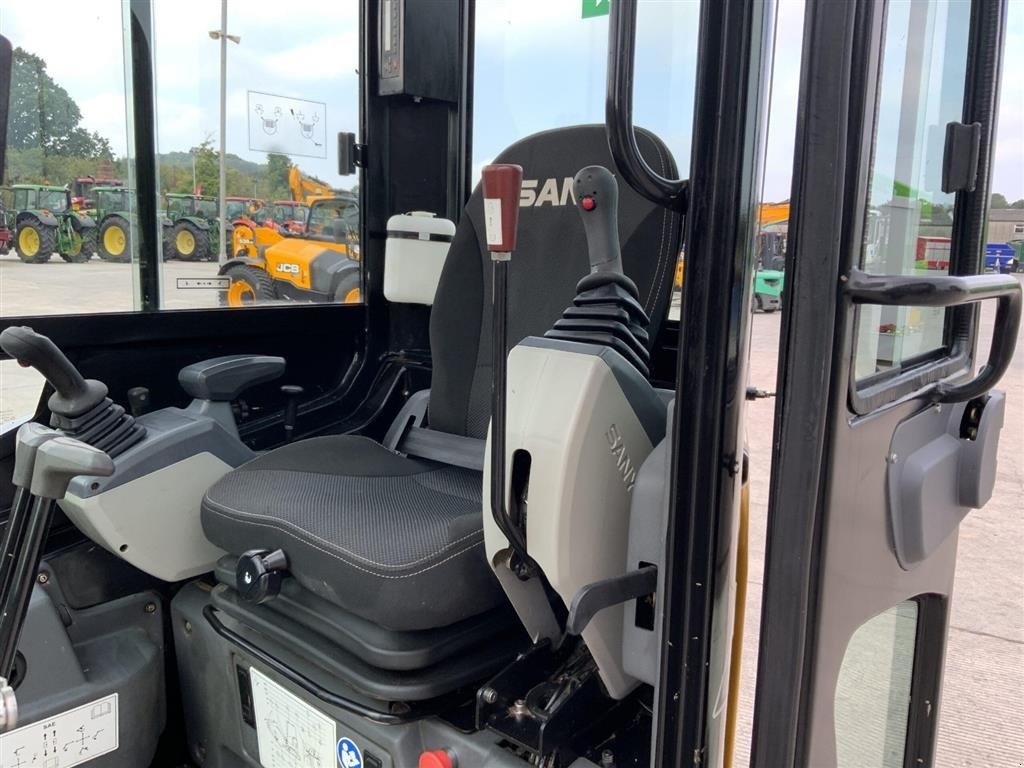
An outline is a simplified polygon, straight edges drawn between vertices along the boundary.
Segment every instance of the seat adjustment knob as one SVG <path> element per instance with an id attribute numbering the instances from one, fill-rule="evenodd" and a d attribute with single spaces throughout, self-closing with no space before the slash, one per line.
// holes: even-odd
<path id="1" fill-rule="evenodd" d="M 247 551 L 241 555 L 236 566 L 236 589 L 244 600 L 258 604 L 268 601 L 279 594 L 283 577 L 288 565 L 285 553 L 280 549 L 272 551 L 261 549 Z"/>

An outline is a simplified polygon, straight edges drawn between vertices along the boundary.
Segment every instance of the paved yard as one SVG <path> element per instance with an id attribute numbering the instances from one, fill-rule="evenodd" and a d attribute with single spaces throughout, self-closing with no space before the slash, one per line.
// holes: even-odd
<path id="1" fill-rule="evenodd" d="M 1012 367 L 1000 386 L 1008 391 L 1008 411 L 999 451 L 999 468 L 994 497 L 985 509 L 970 514 L 960 530 L 960 551 L 941 711 L 938 766 L 1005 767 L 1024 766 L 1024 513 L 1024 339 Z M 46 265 L 25 265 L 9 256 L 0 258 L 0 315 L 7 317 L 25 314 L 132 310 L 134 303 L 130 265 L 108 264 L 95 260 L 83 265 L 66 264 L 56 259 Z M 750 584 L 738 755 L 741 765 L 748 753 L 756 654 L 774 404 L 772 400 L 750 403 L 746 427 L 752 454 L 752 511 Z M 759 314 L 754 316 L 750 384 L 774 391 L 780 316 Z M 0 423 L 32 410 L 41 385 L 37 377 L 8 361 L 0 364 Z M 164 265 L 165 305 L 174 308 L 216 306 L 216 291 L 176 288 L 178 277 L 206 277 L 216 273 L 216 265 L 172 262 Z M 983 335 L 980 348 L 987 350 L 995 312 L 988 302 L 982 311 Z"/>

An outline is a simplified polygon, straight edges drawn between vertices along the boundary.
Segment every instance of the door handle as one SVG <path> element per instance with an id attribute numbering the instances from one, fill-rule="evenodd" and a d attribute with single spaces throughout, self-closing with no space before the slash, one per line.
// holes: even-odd
<path id="1" fill-rule="evenodd" d="M 967 401 L 985 393 L 995 386 L 1011 363 L 1021 320 L 1022 291 L 1020 282 L 1011 275 L 936 276 L 932 277 L 873 275 L 854 268 L 842 279 L 846 296 L 855 304 L 894 306 L 951 307 L 994 299 L 998 302 L 995 324 L 988 360 L 973 379 L 963 384 L 955 384 L 944 380 L 934 384 L 933 397 L 938 402 L 950 403 Z"/>

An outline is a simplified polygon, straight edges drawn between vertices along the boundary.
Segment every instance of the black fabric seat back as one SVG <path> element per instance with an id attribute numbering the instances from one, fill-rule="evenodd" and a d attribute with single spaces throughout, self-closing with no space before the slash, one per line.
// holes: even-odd
<path id="1" fill-rule="evenodd" d="M 584 229 L 571 197 L 572 179 L 581 168 L 597 163 L 615 171 L 603 125 L 586 125 L 547 131 L 523 139 L 505 150 L 494 162 L 519 164 L 524 174 L 517 247 L 511 262 L 509 281 L 508 347 L 531 335 L 543 335 L 574 297 L 576 283 L 590 271 Z M 491 365 L 491 263 L 486 249 L 481 188 L 476 186 L 456 231 L 439 283 L 432 312 L 430 332 L 433 366 L 429 421 L 432 429 L 479 438 L 485 435 L 489 418 Z M 682 217 L 643 198 L 625 184 L 619 184 L 619 229 L 625 273 L 636 283 L 644 309 L 652 320 L 648 329 L 652 345 L 666 313 L 681 243 Z M 654 134 L 637 129 L 639 149 L 651 167 L 664 177 L 675 178 L 678 170 L 668 149 Z"/>

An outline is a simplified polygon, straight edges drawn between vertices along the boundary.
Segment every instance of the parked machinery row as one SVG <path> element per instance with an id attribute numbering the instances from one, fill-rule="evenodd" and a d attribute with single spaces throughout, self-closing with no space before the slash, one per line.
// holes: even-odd
<path id="1" fill-rule="evenodd" d="M 129 204 L 133 192 L 117 179 L 108 184 L 98 183 L 90 186 L 88 198 L 73 194 L 70 187 L 39 184 L 18 184 L 11 187 L 7 207 L 0 203 L 0 255 L 14 250 L 23 263 L 47 263 L 55 253 L 71 264 L 87 262 L 96 254 L 103 261 L 126 262 L 131 260 L 133 231 L 138 224 Z M 219 203 L 216 197 L 191 194 L 166 193 L 161 211 L 163 260 L 214 261 L 220 251 L 218 217 Z M 262 227 L 289 233 L 303 233 L 308 209 L 304 203 L 284 200 L 268 204 L 259 198 L 230 197 L 226 199 L 228 219 L 225 238 L 230 244 L 234 225 L 239 221 L 256 222 Z"/>

